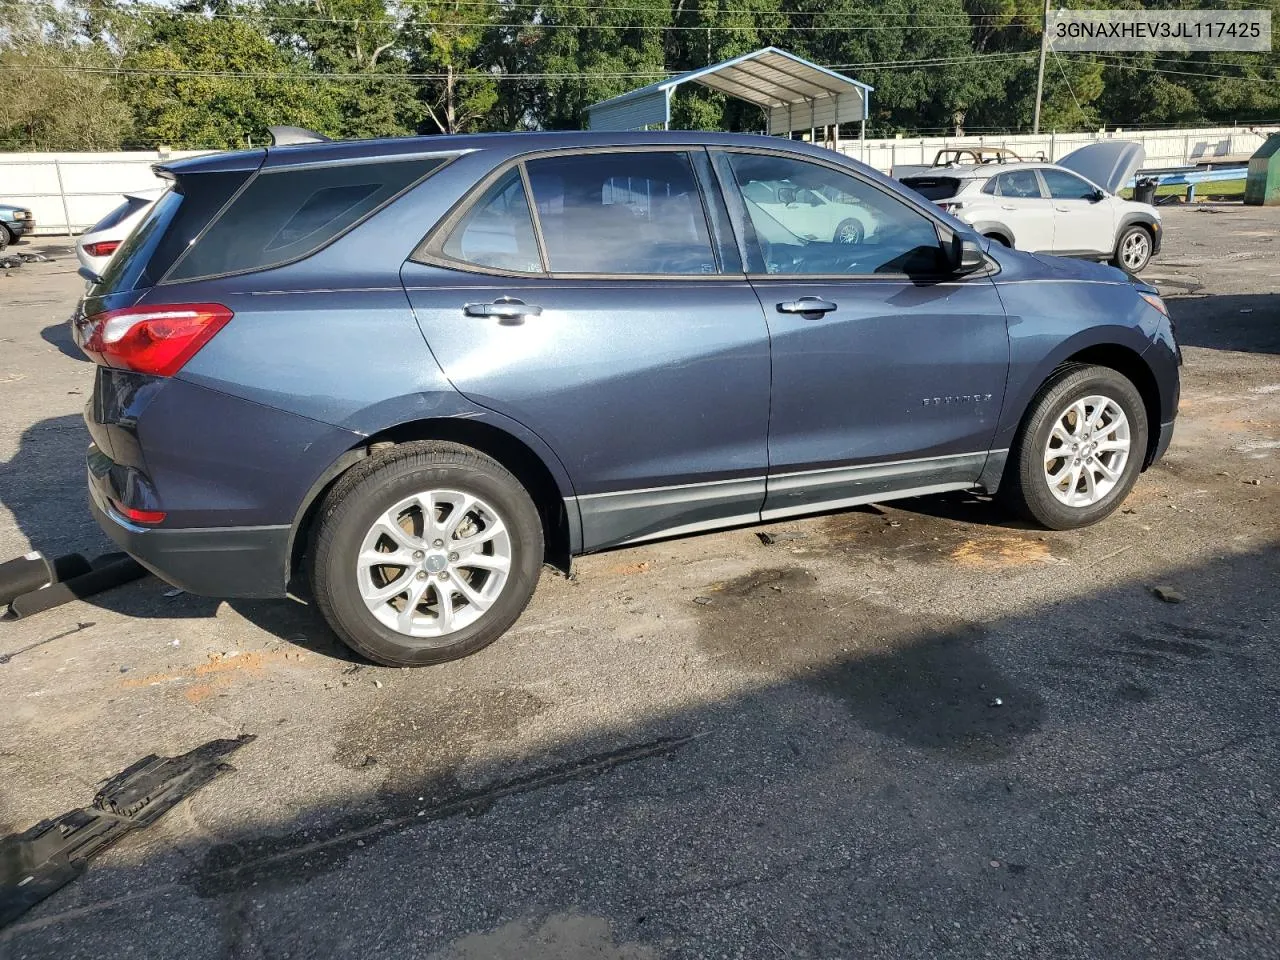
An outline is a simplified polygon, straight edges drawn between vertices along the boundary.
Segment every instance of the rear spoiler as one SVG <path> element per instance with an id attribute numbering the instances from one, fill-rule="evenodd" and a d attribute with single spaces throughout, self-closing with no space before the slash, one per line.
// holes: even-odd
<path id="1" fill-rule="evenodd" d="M 283 146 L 308 143 L 331 142 L 331 138 L 326 137 L 313 131 L 298 127 L 297 126 L 272 126 L 268 128 L 272 138 L 272 146 Z"/>

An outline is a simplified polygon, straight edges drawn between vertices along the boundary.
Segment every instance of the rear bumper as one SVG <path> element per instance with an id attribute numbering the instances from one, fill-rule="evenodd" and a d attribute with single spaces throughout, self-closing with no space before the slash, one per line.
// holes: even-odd
<path id="1" fill-rule="evenodd" d="M 123 549 L 160 578 L 192 594 L 224 598 L 278 598 L 286 595 L 286 573 L 290 539 L 289 525 L 171 529 L 141 527 L 124 518 L 111 507 L 105 487 L 108 482 L 107 476 L 96 476 L 91 469 L 89 473 L 90 508 L 95 519 L 106 534 Z"/>

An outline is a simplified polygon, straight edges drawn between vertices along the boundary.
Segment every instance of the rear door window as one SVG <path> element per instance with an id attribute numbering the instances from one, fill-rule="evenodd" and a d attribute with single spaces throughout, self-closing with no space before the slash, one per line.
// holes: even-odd
<path id="1" fill-rule="evenodd" d="M 1042 193 L 1039 181 L 1034 170 L 1029 169 L 1003 173 L 995 177 L 996 191 L 1001 197 L 1020 198 L 1042 198 Z"/>
<path id="2" fill-rule="evenodd" d="M 257 175 L 196 243 L 177 261 L 165 282 L 182 281 L 265 269 L 298 260 L 317 251 L 417 181 L 441 166 L 446 158 L 418 159 L 266 170 Z"/>
<path id="3" fill-rule="evenodd" d="M 527 169 L 550 272 L 565 274 L 638 275 L 710 275 L 718 272 L 702 200 L 688 153 L 671 151 L 643 151 L 550 157 L 528 161 Z"/>
<path id="4" fill-rule="evenodd" d="M 542 267 L 530 210 L 519 169 L 513 169 L 488 188 L 450 231 L 439 252 L 448 259 L 483 268 L 525 273 L 541 273 Z"/>

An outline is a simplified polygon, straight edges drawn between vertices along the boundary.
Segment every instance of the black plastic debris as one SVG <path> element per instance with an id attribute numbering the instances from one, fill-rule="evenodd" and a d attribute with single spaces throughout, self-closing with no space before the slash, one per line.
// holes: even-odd
<path id="1" fill-rule="evenodd" d="M 81 599 L 143 577 L 148 571 L 125 553 L 111 553 L 95 559 L 88 569 L 76 575 L 15 597 L 10 601 L 10 617 L 20 619 L 52 608 L 76 599 Z"/>
<path id="2" fill-rule="evenodd" d="M 150 825 L 172 807 L 221 774 L 234 769 L 223 759 L 256 738 L 247 734 L 234 739 L 215 739 L 177 757 L 146 756 L 105 782 L 90 805 L 41 822 L 24 832 L 0 838 L 0 927 L 4 927 L 82 873 L 88 860 L 130 831 Z"/>
<path id="3" fill-rule="evenodd" d="M 21 595 L 90 572 L 90 564 L 81 554 L 71 554 L 50 560 L 37 550 L 18 558 L 0 564 L 0 607 Z"/>

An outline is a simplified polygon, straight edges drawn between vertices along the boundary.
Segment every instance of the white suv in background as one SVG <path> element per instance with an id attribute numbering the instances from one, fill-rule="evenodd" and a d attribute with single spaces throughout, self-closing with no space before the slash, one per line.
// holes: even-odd
<path id="1" fill-rule="evenodd" d="M 1131 273 L 1140 272 L 1160 249 L 1162 238 L 1161 217 L 1155 206 L 1122 199 L 1116 194 L 1140 166 L 1145 155 L 1139 143 L 1108 141 L 1088 145 L 1064 157 L 1056 163 L 1032 162 L 940 167 L 935 172 L 916 169 L 900 180 L 972 226 L 983 235 L 1020 250 L 1109 261 Z"/>

